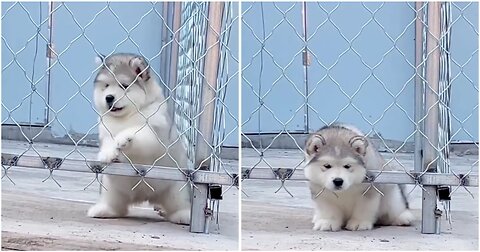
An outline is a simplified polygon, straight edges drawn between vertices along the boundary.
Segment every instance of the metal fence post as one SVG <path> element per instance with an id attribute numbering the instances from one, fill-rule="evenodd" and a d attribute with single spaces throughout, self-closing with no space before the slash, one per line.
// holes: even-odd
<path id="1" fill-rule="evenodd" d="M 422 140 L 422 133 L 424 130 L 423 123 L 424 109 L 423 103 L 424 101 L 424 76 L 423 72 L 425 65 L 423 54 L 423 47 L 424 39 L 423 34 L 425 26 L 423 24 L 423 2 L 416 2 L 416 12 L 415 35 L 415 60 L 416 70 L 414 94 L 414 117 L 416 130 L 414 140 L 414 171 L 418 173 L 422 171 L 422 155 L 423 151 Z"/>
<path id="2" fill-rule="evenodd" d="M 173 33 L 171 38 L 172 42 L 170 46 L 169 58 L 170 62 L 169 67 L 169 73 L 167 73 L 168 79 L 167 78 L 168 83 L 168 87 L 170 90 L 170 96 L 175 96 L 174 92 L 177 92 L 176 88 L 178 84 L 177 81 L 178 61 L 179 51 L 179 40 L 181 21 L 181 2 L 175 2 L 173 3 L 168 3 L 169 7 L 171 4 L 171 11 L 169 8 L 169 13 L 171 14 L 172 18 L 171 22 L 171 26 Z M 174 109 L 175 111 L 175 105 L 173 100 L 169 98 L 169 106 L 170 110 L 169 112 L 173 119 L 175 115 Z"/>
<path id="3" fill-rule="evenodd" d="M 439 65 L 440 61 L 440 10 L 441 2 L 430 2 L 428 5 L 428 27 L 427 38 L 427 86 L 425 92 L 425 108 L 426 112 L 425 125 L 425 131 L 423 165 L 424 170 L 431 172 L 437 172 L 438 146 L 438 133 L 439 111 L 439 73 L 440 69 Z M 435 214 L 437 197 L 436 196 L 437 186 L 425 186 L 425 191 L 422 192 L 422 233 L 431 234 L 436 233 L 438 229 Z"/>
<path id="4" fill-rule="evenodd" d="M 217 87 L 218 71 L 220 52 L 220 40 L 224 3 L 220 2 L 210 2 L 208 10 L 208 22 L 206 42 L 206 48 L 207 52 L 204 59 L 204 80 L 201 92 L 201 108 L 203 108 L 199 119 L 198 130 L 200 134 L 197 135 L 195 157 L 197 167 L 198 165 L 205 167 L 210 166 L 209 157 L 212 151 L 213 131 L 214 124 L 215 102 L 217 95 Z M 198 184 L 193 193 L 192 212 L 190 231 L 198 233 L 199 232 L 208 233 L 208 223 L 210 220 L 209 212 L 207 208 L 208 192 L 209 184 Z"/>

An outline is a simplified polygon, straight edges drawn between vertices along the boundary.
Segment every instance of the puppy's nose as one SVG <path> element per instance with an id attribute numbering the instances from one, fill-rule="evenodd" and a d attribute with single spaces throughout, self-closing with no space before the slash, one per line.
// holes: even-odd
<path id="1" fill-rule="evenodd" d="M 112 104 L 114 100 L 115 99 L 113 95 L 107 95 L 105 98 L 105 99 L 107 103 L 108 104 Z"/>
<path id="2" fill-rule="evenodd" d="M 341 187 L 343 184 L 343 179 L 339 178 L 335 178 L 334 180 L 333 178 L 333 182 L 336 187 Z"/>

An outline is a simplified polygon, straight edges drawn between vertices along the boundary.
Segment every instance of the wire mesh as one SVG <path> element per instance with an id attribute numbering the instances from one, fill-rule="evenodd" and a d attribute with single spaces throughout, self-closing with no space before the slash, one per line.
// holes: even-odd
<path id="1" fill-rule="evenodd" d="M 237 74 L 237 50 L 230 44 L 230 31 L 237 23 L 233 3 L 222 3 L 216 18 L 209 10 L 213 9 L 210 3 L 34 3 L 12 2 L 2 4 L 2 92 L 2 117 L 3 139 L 13 139 L 21 142 L 3 141 L 2 158 L 2 180 L 15 183 L 8 174 L 20 166 L 45 168 L 48 172 L 46 180 L 52 181 L 62 188 L 61 179 L 56 178 L 55 171 L 64 170 L 90 172 L 94 175 L 84 189 L 96 183 L 103 187 L 100 174 L 128 175 L 139 178 L 132 185 L 132 191 L 141 185 L 155 191 L 152 178 L 174 180 L 181 184 L 178 190 L 193 190 L 195 184 L 224 185 L 229 189 L 237 186 L 235 179 L 235 167 L 222 157 L 221 152 L 224 147 L 237 145 L 232 136 L 237 132 L 237 116 L 228 98 L 235 95 L 235 81 Z M 126 133 L 112 127 L 111 118 L 115 106 L 127 106 L 138 124 Z M 158 153 L 155 157 L 141 158 L 131 150 L 125 151 L 138 136 L 146 142 L 152 141 Z M 94 88 L 93 82 L 107 91 L 117 87 L 116 100 L 105 109 L 92 96 Z M 106 130 L 100 133 L 102 151 L 111 144 L 116 154 L 104 163 L 96 162 L 97 149 L 84 146 L 96 146 L 97 128 Z M 162 90 L 154 102 L 156 107 L 147 110 L 144 101 L 151 93 L 139 85 L 150 80 Z M 125 62 L 140 69 L 129 80 L 125 81 Z M 70 144 L 55 150 L 46 149 L 44 142 Z M 213 96 L 203 103 L 205 86 L 210 86 Z M 216 64 L 207 66 L 205 60 L 209 53 L 217 58 Z M 206 142 L 202 150 L 205 156 L 196 156 L 200 141 Z M 210 198 L 211 209 L 218 210 L 218 200 Z M 212 27 L 211 18 L 219 19 L 220 27 Z M 91 63 L 96 54 L 100 57 L 96 67 Z M 206 111 L 202 104 L 212 104 L 213 109 Z M 206 113 L 212 119 L 199 121 Z M 214 42 L 207 48 L 207 39 Z M 141 92 L 145 93 L 145 98 L 138 98 Z M 205 79 L 209 72 L 214 78 Z M 117 160 L 127 164 L 115 164 Z M 132 54 L 117 54 L 125 51 Z M 216 47 L 216 54 L 210 53 Z M 208 31 L 214 29 L 212 36 Z"/>
<path id="2" fill-rule="evenodd" d="M 478 98 L 478 3 L 442 3 L 440 22 L 428 20 L 429 3 L 408 3 L 247 3 L 242 6 L 243 44 L 242 83 L 243 87 L 242 146 L 248 148 L 243 150 L 242 167 L 244 179 L 278 179 L 278 188 L 272 189 L 275 193 L 281 190 L 294 197 L 288 188 L 288 180 L 303 180 L 304 144 L 308 133 L 338 121 L 355 125 L 366 133 L 385 159 L 385 165 L 364 180 L 370 190 L 380 191 L 375 186 L 384 183 L 414 184 L 408 195 L 417 187 L 431 196 L 423 186 L 452 187 L 449 197 L 459 188 L 466 189 L 464 176 L 472 176 L 469 186 L 478 186 L 478 158 L 452 158 L 452 152 L 462 157 L 466 153 L 478 154 Z M 439 76 L 439 92 L 433 90 L 430 75 Z M 429 147 L 434 152 L 432 161 L 416 155 L 426 152 Z M 443 204 L 450 220 L 449 200 L 436 198 Z M 414 43 L 420 40 L 420 59 L 416 60 Z M 433 139 L 426 131 L 427 126 L 438 133 L 438 140 Z M 417 84 L 422 87 L 419 100 L 414 94 Z M 428 93 L 433 93 L 433 103 L 427 103 Z M 420 106 L 421 114 L 415 111 L 414 99 Z M 437 118 L 435 125 L 427 125 L 431 117 Z M 468 106 L 460 105 L 459 99 L 467 99 Z M 439 37 L 432 31 L 437 28 L 441 31 Z M 460 143 L 468 145 L 467 149 L 461 150 Z M 420 23 L 420 37 L 415 33 Z M 433 64 L 440 65 L 435 74 Z M 244 194 L 248 195 L 248 187 L 243 187 Z M 468 47 L 463 47 L 461 41 L 467 41 Z M 437 52 L 439 60 L 432 63 Z M 422 168 L 418 171 L 414 169 L 418 164 Z M 413 149 L 418 149 L 413 160 Z M 426 167 L 439 167 L 432 171 Z"/>

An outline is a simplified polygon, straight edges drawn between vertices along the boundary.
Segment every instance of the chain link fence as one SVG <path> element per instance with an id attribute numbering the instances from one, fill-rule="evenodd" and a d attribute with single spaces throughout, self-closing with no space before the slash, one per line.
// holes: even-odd
<path id="1" fill-rule="evenodd" d="M 238 24 L 234 3 L 203 3 L 199 2 L 171 3 L 36 3 L 12 2 L 2 4 L 2 182 L 16 184 L 9 174 L 22 167 L 45 169 L 50 173 L 44 180 L 56 183 L 60 189 L 63 185 L 57 171 L 87 172 L 92 174 L 92 179 L 84 188 L 97 184 L 107 190 L 102 182 L 102 174 L 129 176 L 138 178 L 131 189 L 146 187 L 155 190 L 151 183 L 157 179 L 178 181 L 180 190 L 190 190 L 192 197 L 190 232 L 208 232 L 210 219 L 218 217 L 219 201 L 227 191 L 238 186 L 236 165 L 225 161 L 225 146 L 238 146 L 236 135 L 238 125 L 235 101 L 238 73 L 237 44 L 230 41 Z M 105 127 L 110 137 L 115 138 L 118 131 L 108 124 L 108 115 L 121 101 L 132 106 L 133 116 L 144 123 L 133 134 L 132 139 L 146 131 L 151 133 L 161 153 L 153 161 L 138 163 L 139 159 L 120 148 L 118 158 L 122 163 L 99 162 L 96 157 L 98 142 L 97 128 Z M 95 76 L 102 70 L 111 73 L 116 82 L 108 85 L 123 85 L 123 94 L 105 111 L 101 111 L 93 97 Z M 134 94 L 137 81 L 148 74 L 162 89 L 163 100 L 159 100 L 155 111 L 146 112 L 143 102 Z M 144 66 L 131 83 L 124 83 L 117 71 L 107 61 L 119 53 L 129 53 L 143 62 Z M 97 54 L 100 58 L 97 67 L 92 62 Z M 186 155 L 185 162 L 177 160 Z M 158 123 L 158 116 L 166 121 Z M 229 159 L 237 159 L 233 153 Z M 46 147 L 45 143 L 55 144 Z"/>
<path id="2" fill-rule="evenodd" d="M 411 184 L 415 188 L 422 189 L 422 233 L 440 233 L 441 205 L 450 221 L 450 201 L 458 190 L 465 190 L 472 195 L 469 187 L 478 185 L 478 4 L 473 2 L 459 3 L 332 3 L 246 3 L 242 5 L 242 160 L 242 179 L 265 179 L 278 181 L 278 189 L 272 189 L 272 193 L 282 190 L 295 197 L 288 189 L 288 180 L 305 180 L 303 173 L 304 145 L 309 132 L 338 121 L 355 125 L 367 134 L 386 159 L 386 165 L 368 174 L 363 183 L 370 183 L 369 190 L 378 190 L 374 185 L 386 183 Z M 247 197 L 250 190 L 245 185 L 242 189 Z M 392 171 L 385 166 L 396 167 Z"/>

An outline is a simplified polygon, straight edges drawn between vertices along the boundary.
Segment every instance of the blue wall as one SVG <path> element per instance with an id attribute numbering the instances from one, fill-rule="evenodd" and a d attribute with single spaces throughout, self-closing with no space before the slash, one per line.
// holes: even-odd
<path id="1" fill-rule="evenodd" d="M 413 3 L 309 3 L 307 7 L 308 18 L 307 22 L 308 46 L 312 53 L 311 64 L 308 68 L 308 132 L 334 121 L 353 123 L 366 132 L 373 130 L 388 139 L 413 141 L 413 113 L 414 77 L 415 15 Z M 242 115 L 244 132 L 277 132 L 283 130 L 290 132 L 305 132 L 305 98 L 304 70 L 301 51 L 303 47 L 301 3 L 263 3 L 264 20 L 262 18 L 261 3 L 242 3 L 244 16 L 242 32 L 243 102 Z M 459 9 L 469 4 L 457 3 L 452 8 L 454 24 L 452 30 L 451 57 L 461 65 L 473 56 L 463 69 L 463 73 L 452 81 L 452 117 L 453 133 L 461 127 L 454 117 L 463 120 L 473 114 L 463 125 L 470 135 L 462 131 L 454 136 L 454 140 L 478 140 L 478 4 L 472 4 L 462 13 L 472 26 L 459 17 Z M 262 65 L 260 50 L 264 29 L 266 39 Z M 257 94 L 260 86 L 265 106 L 260 109 Z M 452 77 L 461 72 L 459 66 L 452 66 Z M 353 97 L 350 105 L 348 96 Z M 261 112 L 260 127 L 258 116 Z M 470 83 L 464 75 L 470 78 Z"/>
<path id="2" fill-rule="evenodd" d="M 45 124 L 45 105 L 47 97 L 47 83 L 46 74 L 47 62 L 45 59 L 45 41 L 42 37 L 48 38 L 47 23 L 44 23 L 40 28 L 40 36 L 36 40 L 37 25 L 43 21 L 48 16 L 48 7 L 47 3 L 23 3 L 23 8 L 20 4 L 8 3 L 2 3 L 2 80 L 2 123 L 13 124 L 17 123 L 26 125 L 31 124 Z M 31 82 L 35 84 L 34 89 L 37 91 L 32 93 Z M 34 58 L 37 51 L 37 57 L 34 64 Z M 12 111 L 9 118 L 8 110 Z"/>

